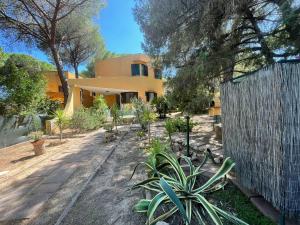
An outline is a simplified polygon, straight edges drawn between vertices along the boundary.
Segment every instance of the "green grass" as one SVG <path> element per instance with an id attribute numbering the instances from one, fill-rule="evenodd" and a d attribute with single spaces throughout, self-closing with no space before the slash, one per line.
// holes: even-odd
<path id="1" fill-rule="evenodd" d="M 235 186 L 231 183 L 228 183 L 225 187 L 225 189 L 211 194 L 211 199 L 224 210 L 229 211 L 235 214 L 239 218 L 243 220 L 251 225 L 277 225 L 268 218 L 266 218 L 263 214 L 259 212 L 256 208 L 244 194 Z"/>

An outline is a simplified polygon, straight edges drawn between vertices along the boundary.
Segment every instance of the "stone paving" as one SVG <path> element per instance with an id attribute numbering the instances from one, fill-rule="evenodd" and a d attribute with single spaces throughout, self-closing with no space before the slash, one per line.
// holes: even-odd
<path id="1" fill-rule="evenodd" d="M 103 130 L 98 130 L 100 131 L 93 132 L 80 139 L 75 139 L 55 148 L 60 150 L 55 149 L 49 154 L 37 157 L 38 159 L 32 160 L 26 163 L 19 168 L 16 168 L 10 171 L 9 176 L 2 177 L 0 196 L 0 224 L 17 224 L 17 221 L 29 220 L 37 216 L 51 196 L 57 192 L 60 188 L 72 175 L 75 171 L 87 165 L 98 163 L 109 154 L 109 150 L 114 146 L 103 144 Z"/>

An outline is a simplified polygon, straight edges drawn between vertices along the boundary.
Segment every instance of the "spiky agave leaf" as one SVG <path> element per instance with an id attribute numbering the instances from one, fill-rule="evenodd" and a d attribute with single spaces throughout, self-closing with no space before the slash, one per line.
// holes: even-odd
<path id="1" fill-rule="evenodd" d="M 232 168 L 233 168 L 235 164 L 228 156 L 224 162 L 221 167 L 214 176 L 213 176 L 204 184 L 200 187 L 194 190 L 193 193 L 199 193 L 212 186 L 217 181 L 222 178 L 229 173 Z"/>
<path id="2" fill-rule="evenodd" d="M 218 215 L 215 210 L 212 206 L 204 197 L 199 194 L 198 194 L 194 197 L 196 197 L 196 201 L 201 204 L 201 205 L 206 211 L 212 220 L 215 224 L 216 225 L 222 225 L 222 223 Z"/>
<path id="3" fill-rule="evenodd" d="M 249 225 L 249 224 L 245 222 L 233 215 L 229 213 L 224 211 L 217 207 L 213 205 L 211 205 L 218 214 L 227 220 L 237 225 Z"/>
<path id="4" fill-rule="evenodd" d="M 138 203 L 134 205 L 133 210 L 136 212 L 142 212 L 140 213 L 145 212 L 145 214 L 148 210 L 148 208 L 151 202 L 151 200 L 145 199 L 141 199 Z"/>
<path id="5" fill-rule="evenodd" d="M 183 217 L 186 223 L 187 222 L 189 225 L 189 221 L 187 215 L 186 215 L 184 207 L 179 199 L 176 194 L 165 180 L 164 178 L 160 178 L 160 184 L 164 192 L 169 198 L 176 206 L 178 209 L 180 213 Z"/>
<path id="6" fill-rule="evenodd" d="M 152 199 L 150 204 L 149 205 L 147 213 L 148 219 L 148 221 L 151 221 L 154 214 L 157 209 L 162 202 L 168 197 L 164 192 L 161 192 L 159 193 Z"/>

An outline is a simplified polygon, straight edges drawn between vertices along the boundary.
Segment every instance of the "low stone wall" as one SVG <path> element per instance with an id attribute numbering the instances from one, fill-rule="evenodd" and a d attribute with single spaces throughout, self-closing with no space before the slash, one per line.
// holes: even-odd
<path id="1" fill-rule="evenodd" d="M 40 125 L 41 127 L 41 121 L 39 117 L 37 116 L 27 116 L 23 117 L 17 116 L 6 117 L 0 116 L 0 148 L 2 148 L 10 146 L 28 140 L 27 134 L 30 132 L 34 129 L 33 120 L 37 121 L 39 127 Z"/>

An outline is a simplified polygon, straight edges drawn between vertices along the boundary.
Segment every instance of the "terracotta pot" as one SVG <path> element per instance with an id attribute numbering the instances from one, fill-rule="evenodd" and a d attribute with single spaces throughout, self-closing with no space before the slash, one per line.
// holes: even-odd
<path id="1" fill-rule="evenodd" d="M 45 149 L 44 145 L 45 139 L 41 139 L 36 141 L 31 142 L 34 148 L 35 155 L 37 156 L 41 155 L 45 153 Z"/>

